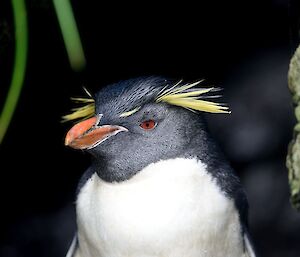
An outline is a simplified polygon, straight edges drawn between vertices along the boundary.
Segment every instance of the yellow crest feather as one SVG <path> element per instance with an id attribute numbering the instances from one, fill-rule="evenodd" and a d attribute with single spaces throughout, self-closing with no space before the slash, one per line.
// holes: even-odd
<path id="1" fill-rule="evenodd" d="M 164 102 L 169 104 L 179 106 L 191 110 L 201 111 L 213 113 L 231 113 L 228 107 L 223 105 L 219 103 L 214 102 L 201 99 L 205 98 L 220 97 L 217 95 L 213 95 L 207 96 L 204 94 L 214 92 L 218 90 L 218 88 L 210 87 L 212 88 L 193 88 L 204 80 L 197 81 L 189 84 L 181 85 L 182 80 L 176 83 L 176 84 L 169 88 L 165 88 L 161 91 L 156 99 L 156 102 Z"/>
<path id="2" fill-rule="evenodd" d="M 127 117 L 131 115 L 132 115 L 138 111 L 140 111 L 138 110 L 142 107 L 136 107 L 136 108 L 130 111 L 125 112 L 120 115 L 120 117 Z"/>
<path id="3" fill-rule="evenodd" d="M 79 119 L 84 120 L 91 117 L 95 114 L 95 102 L 91 95 L 87 90 L 85 87 L 84 89 L 88 96 L 88 98 L 80 97 L 72 97 L 71 100 L 75 102 L 84 105 L 82 106 L 71 109 L 72 112 L 69 114 L 63 116 L 62 118 L 62 122 L 77 120 Z"/>
<path id="4" fill-rule="evenodd" d="M 157 103 L 162 102 L 182 107 L 192 111 L 201 111 L 213 113 L 230 113 L 229 108 L 220 103 L 204 100 L 202 99 L 208 98 L 219 97 L 219 95 L 205 95 L 208 93 L 212 93 L 218 91 L 219 89 L 214 87 L 206 88 L 194 88 L 204 80 L 197 81 L 193 83 L 188 83 L 181 86 L 182 80 L 180 80 L 171 87 L 167 86 L 162 89 L 159 93 L 155 100 Z M 83 120 L 92 117 L 95 113 L 95 102 L 90 93 L 84 88 L 85 91 L 88 97 L 76 97 L 70 99 L 77 103 L 84 105 L 79 107 L 73 108 L 71 113 L 63 116 L 62 118 L 62 122 L 71 121 L 80 119 Z M 119 117 L 127 117 L 139 111 L 140 107 L 138 107 L 133 110 L 122 113 Z"/>

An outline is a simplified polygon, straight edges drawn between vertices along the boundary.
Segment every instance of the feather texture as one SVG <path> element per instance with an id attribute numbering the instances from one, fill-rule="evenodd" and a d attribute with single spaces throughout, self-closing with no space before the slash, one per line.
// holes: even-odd
<path id="1" fill-rule="evenodd" d="M 181 85 L 182 80 L 181 80 L 169 88 L 165 87 L 159 94 L 156 99 L 156 103 L 164 102 L 169 104 L 179 106 L 191 110 L 201 111 L 213 113 L 231 113 L 228 107 L 223 105 L 223 104 L 205 100 L 202 99 L 206 98 L 219 97 L 219 95 L 205 95 L 208 93 L 212 93 L 220 90 L 221 89 L 212 87 L 208 88 L 193 88 L 202 82 L 204 80 L 197 81 L 193 83 L 189 83 L 187 84 Z"/>
<path id="2" fill-rule="evenodd" d="M 76 103 L 81 104 L 82 106 L 71 109 L 72 112 L 69 114 L 63 116 L 62 118 L 62 122 L 64 122 L 76 120 L 84 120 L 91 117 L 95 114 L 95 101 L 92 97 L 90 93 L 88 92 L 86 88 L 84 88 L 85 91 L 88 96 L 89 97 L 73 97 L 70 99 Z"/>
<path id="3" fill-rule="evenodd" d="M 132 115 L 138 111 L 140 111 L 138 110 L 142 107 L 137 107 L 133 109 L 133 110 L 125 112 L 120 115 L 120 117 L 127 117 L 131 115 Z"/>
<path id="4" fill-rule="evenodd" d="M 171 105 L 179 106 L 187 109 L 191 111 L 202 111 L 212 113 L 230 113 L 229 108 L 223 104 L 211 101 L 206 100 L 204 99 L 215 98 L 220 97 L 220 95 L 212 94 L 220 90 L 220 88 L 211 87 L 207 88 L 200 88 L 196 86 L 200 84 L 203 80 L 200 80 L 192 83 L 182 84 L 182 79 L 173 85 L 168 85 L 162 88 L 159 92 L 154 100 L 157 103 L 163 102 L 167 103 Z M 85 91 L 88 97 L 75 97 L 70 99 L 74 102 L 83 105 L 72 109 L 70 114 L 64 115 L 62 118 L 62 122 L 78 120 L 84 120 L 91 117 L 95 114 L 95 101 L 92 97 L 90 93 L 84 88 Z M 140 110 L 141 106 L 139 106 L 129 111 L 121 113 L 120 117 L 127 117 L 135 113 Z"/>

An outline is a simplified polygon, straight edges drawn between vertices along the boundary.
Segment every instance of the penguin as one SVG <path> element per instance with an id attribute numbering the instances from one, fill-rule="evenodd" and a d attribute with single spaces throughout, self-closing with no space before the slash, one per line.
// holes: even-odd
<path id="1" fill-rule="evenodd" d="M 230 113 L 228 107 L 210 100 L 220 89 L 200 87 L 201 81 L 189 83 L 153 76 L 125 80 L 110 85 L 102 89 L 94 95 L 89 94 L 89 98 L 76 99 L 86 105 L 63 117 L 67 120 L 83 119 L 74 125 L 67 133 L 65 139 L 66 146 L 86 152 L 91 155 L 91 165 L 83 175 L 77 188 L 76 209 L 77 231 L 66 257 L 256 257 L 255 251 L 249 235 L 247 218 L 248 212 L 248 205 L 246 196 L 240 181 L 216 143 L 208 131 L 203 113 Z"/>

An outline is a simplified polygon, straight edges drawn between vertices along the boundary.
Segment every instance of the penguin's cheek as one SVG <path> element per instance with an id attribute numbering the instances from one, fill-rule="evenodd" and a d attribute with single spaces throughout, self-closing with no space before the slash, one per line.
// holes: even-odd
<path id="1" fill-rule="evenodd" d="M 120 132 L 124 131 L 128 131 L 127 129 L 121 126 L 115 125 L 107 125 L 99 126 L 97 125 L 98 121 L 98 117 L 92 117 L 73 126 L 68 132 L 65 139 L 65 145 L 75 149 L 80 149 L 82 150 L 87 149 L 91 149 L 95 147 L 110 137 L 115 135 Z"/>

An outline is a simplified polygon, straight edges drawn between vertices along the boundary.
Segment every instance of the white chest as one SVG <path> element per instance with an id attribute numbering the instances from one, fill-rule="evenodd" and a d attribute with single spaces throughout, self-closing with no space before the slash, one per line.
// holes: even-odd
<path id="1" fill-rule="evenodd" d="M 131 179 L 120 183 L 105 183 L 95 173 L 82 189 L 78 197 L 77 206 L 78 238 L 82 257 L 205 257 L 243 257 L 239 219 L 233 203 L 222 194 L 211 177 L 206 171 L 203 164 L 193 159 L 174 159 L 158 162 L 147 167 Z"/>

